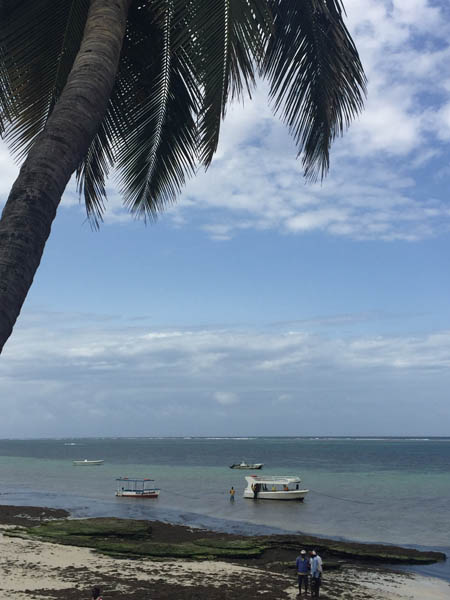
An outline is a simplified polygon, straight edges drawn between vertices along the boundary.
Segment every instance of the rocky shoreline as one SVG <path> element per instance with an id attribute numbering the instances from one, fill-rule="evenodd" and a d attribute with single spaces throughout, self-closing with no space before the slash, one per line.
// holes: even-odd
<path id="1" fill-rule="evenodd" d="M 444 582 L 393 571 L 391 567 L 394 563 L 423 564 L 445 560 L 445 554 L 438 552 L 424 552 L 414 549 L 383 545 L 353 543 L 299 535 L 238 536 L 158 522 L 117 519 L 70 519 L 67 511 L 38 507 L 0 506 L 0 523 L 3 527 L 3 554 L 19 553 L 9 562 L 12 578 L 16 569 L 19 573 L 23 552 L 29 552 L 33 558 L 28 564 L 35 563 L 34 574 L 53 570 L 51 556 L 67 556 L 67 564 L 54 564 L 54 585 L 44 576 L 47 587 L 33 588 L 12 597 L 20 600 L 39 598 L 76 600 L 89 597 L 89 585 L 100 583 L 105 589 L 104 600 L 126 597 L 133 600 L 175 599 L 180 600 L 234 598 L 238 592 L 241 597 L 255 597 L 252 588 L 257 586 L 258 596 L 271 600 L 297 598 L 295 560 L 300 548 L 315 549 L 323 556 L 325 569 L 322 598 L 332 600 L 348 598 L 370 600 L 415 598 L 408 586 L 414 579 L 414 590 L 420 590 L 420 584 L 433 586 L 433 599 L 450 597 L 450 587 Z M 48 553 L 50 557 L 48 566 L 39 563 Z M 2 582 L 0 590 L 7 592 Z"/>
<path id="2" fill-rule="evenodd" d="M 118 555 L 154 556 L 196 558 L 205 556 L 264 560 L 267 553 L 285 554 L 295 558 L 300 547 L 314 548 L 325 557 L 377 563 L 402 564 L 429 564 L 446 560 L 445 553 L 434 551 L 424 551 L 399 546 L 340 541 L 318 537 L 295 534 L 248 536 L 222 533 L 160 522 L 112 518 L 67 520 L 70 515 L 66 510 L 38 507 L 0 506 L 0 524 L 24 526 L 27 532 L 43 539 L 65 544 L 86 546 Z M 200 543 L 207 551 L 198 553 L 195 547 Z M 119 548 L 124 539 L 128 544 L 126 548 Z M 152 553 L 152 544 L 156 546 Z M 54 527 L 57 520 L 59 527 Z M 134 539 L 136 547 L 132 548 Z"/>

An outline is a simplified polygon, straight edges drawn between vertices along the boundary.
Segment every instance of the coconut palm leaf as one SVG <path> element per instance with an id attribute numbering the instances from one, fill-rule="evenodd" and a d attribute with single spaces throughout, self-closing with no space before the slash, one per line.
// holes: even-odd
<path id="1" fill-rule="evenodd" d="M 105 180 L 112 165 L 116 163 L 125 202 L 135 214 L 153 218 L 166 203 L 173 201 L 185 179 L 186 172 L 193 173 L 196 161 L 196 116 L 199 102 L 199 86 L 185 49 L 179 41 L 175 47 L 172 42 L 174 36 L 181 27 L 186 6 L 176 6 L 166 0 L 156 0 L 151 3 L 134 4 L 131 9 L 116 82 L 105 117 L 86 157 L 77 172 L 79 190 L 84 196 L 88 215 L 94 227 L 98 226 L 104 209 L 105 191 Z M 177 8 L 183 8 L 183 14 L 178 13 Z M 182 158 L 177 164 L 177 156 Z"/>
<path id="2" fill-rule="evenodd" d="M 194 173 L 198 161 L 209 166 L 218 143 L 220 126 L 229 100 L 242 97 L 244 89 L 251 94 L 257 70 L 270 80 L 274 108 L 287 124 L 299 148 L 307 177 L 323 176 L 328 167 L 330 143 L 348 124 L 361 107 L 365 80 L 356 50 L 342 20 L 341 0 L 141 0 L 132 4 L 117 77 L 106 114 L 88 151 L 77 170 L 78 188 L 84 199 L 89 219 L 96 228 L 102 218 L 106 198 L 105 183 L 112 166 L 117 166 L 125 203 L 136 215 L 152 218 L 176 197 L 188 176 Z M 0 132 L 11 119 L 13 124 L 6 128 L 6 139 L 19 157 L 25 155 L 44 126 L 63 88 L 80 43 L 90 0 L 0 0 Z"/>
<path id="3" fill-rule="evenodd" d="M 12 150 L 19 158 L 23 158 L 28 152 L 36 137 L 42 130 L 64 86 L 80 45 L 89 6 L 89 0 L 12 0 L 4 0 L 1 10 L 0 37 L 3 54 L 2 64 L 7 73 L 16 113 L 11 126 L 7 130 L 6 138 Z"/>
<path id="4" fill-rule="evenodd" d="M 140 11 L 138 20 L 130 17 L 131 27 L 125 43 L 130 49 L 123 48 L 127 63 L 124 70 L 132 84 L 129 89 L 133 99 L 134 110 L 128 111 L 125 127 L 117 152 L 117 166 L 120 172 L 120 179 L 126 205 L 138 216 L 154 218 L 159 210 L 175 199 L 185 180 L 186 176 L 194 172 L 197 155 L 197 128 L 195 116 L 198 111 L 199 101 L 198 85 L 189 56 L 182 45 L 173 46 L 172 39 L 182 19 L 174 2 L 168 0 L 153 3 L 147 10 Z"/>
<path id="5" fill-rule="evenodd" d="M 362 109 L 366 80 L 357 51 L 343 21 L 343 7 L 340 0 L 269 0 L 274 19 L 274 32 L 270 39 L 262 72 L 271 81 L 270 93 L 276 111 L 280 112 L 294 138 L 299 150 L 303 155 L 302 161 L 306 176 L 313 179 L 324 176 L 329 167 L 329 151 L 332 140 L 343 132 L 355 115 Z"/>
<path id="6" fill-rule="evenodd" d="M 113 141 L 115 136 L 114 132 L 115 128 L 110 119 L 110 111 L 108 111 L 99 128 L 99 130 L 91 144 L 87 154 L 78 168 L 76 174 L 78 191 L 84 198 L 87 215 L 90 222 L 94 229 L 98 229 L 105 209 L 106 194 L 105 183 L 111 168 L 114 164 Z"/>
<path id="7" fill-rule="evenodd" d="M 78 190 L 84 199 L 87 215 L 94 229 L 97 229 L 102 220 L 107 198 L 105 184 L 109 174 L 116 162 L 116 152 L 121 143 L 125 141 L 133 129 L 133 116 L 138 112 L 141 101 L 144 82 L 139 64 L 135 64 L 133 53 L 129 47 L 130 41 L 133 37 L 133 27 L 129 24 L 115 84 L 108 104 L 107 111 L 103 119 L 86 155 L 79 166 L 76 173 Z M 139 60 L 141 64 L 143 59 L 138 55 Z"/>
<path id="8" fill-rule="evenodd" d="M 191 29 L 196 32 L 198 43 L 198 70 L 204 96 L 202 109 L 199 122 L 199 150 L 201 163 L 208 167 L 217 148 L 221 120 L 225 115 L 228 100 L 240 98 L 245 89 L 250 95 L 255 83 L 255 69 L 262 57 L 264 45 L 270 30 L 271 17 L 266 0 L 211 0 L 207 2 L 197 0 L 193 2 Z"/>
<path id="9" fill-rule="evenodd" d="M 0 136 L 3 136 L 7 122 L 10 122 L 12 118 L 11 109 L 11 93 L 7 73 L 4 67 L 3 51 L 0 42 Z"/>

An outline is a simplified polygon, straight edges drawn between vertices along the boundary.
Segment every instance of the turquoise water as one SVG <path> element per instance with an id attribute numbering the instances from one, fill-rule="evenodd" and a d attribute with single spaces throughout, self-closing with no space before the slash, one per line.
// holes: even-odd
<path id="1" fill-rule="evenodd" d="M 243 532 L 257 532 L 283 530 L 356 540 L 439 548 L 450 554 L 450 439 L 328 439 L 280 438 L 104 439 L 70 440 L 0 440 L 0 504 L 42 505 L 67 508 L 78 516 L 111 515 L 162 520 Z M 253 502 L 242 498 L 246 472 L 228 469 L 230 464 L 242 460 L 266 463 L 263 473 L 301 475 L 304 486 L 311 490 L 304 503 Z M 139 501 L 114 497 L 115 477 L 153 477 L 161 490 L 159 499 Z M 71 460 L 85 458 L 106 460 L 101 467 L 73 467 Z M 450 578 L 446 565 L 427 569 L 432 574 Z M 237 490 L 235 503 L 230 503 L 228 492 L 232 484 Z"/>

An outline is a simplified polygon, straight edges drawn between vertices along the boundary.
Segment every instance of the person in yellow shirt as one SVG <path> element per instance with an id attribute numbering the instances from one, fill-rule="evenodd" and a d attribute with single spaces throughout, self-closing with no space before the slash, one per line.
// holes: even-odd
<path id="1" fill-rule="evenodd" d="M 229 492 L 230 496 L 230 501 L 234 501 L 235 497 L 235 490 L 233 486 L 232 486 Z"/>

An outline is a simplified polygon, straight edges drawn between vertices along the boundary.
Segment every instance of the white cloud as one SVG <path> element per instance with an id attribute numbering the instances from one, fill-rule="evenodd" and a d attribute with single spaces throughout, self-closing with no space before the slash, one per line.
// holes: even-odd
<path id="1" fill-rule="evenodd" d="M 75 375 L 80 369 L 104 371 L 108 378 L 111 370 L 124 369 L 144 377 L 160 373 L 168 380 L 184 377 L 203 380 L 232 377 L 232 373 L 265 371 L 281 372 L 319 366 L 325 362 L 332 368 L 358 368 L 376 365 L 388 369 L 423 367 L 437 369 L 450 367 L 450 332 L 446 331 L 420 336 L 388 336 L 343 338 L 338 336 L 326 337 L 308 331 L 314 321 L 300 323 L 296 330 L 280 324 L 274 332 L 230 329 L 193 329 L 152 331 L 145 333 L 131 327 L 111 329 L 109 323 L 68 328 L 57 322 L 43 331 L 40 326 L 23 325 L 16 328 L 15 335 L 7 344 L 2 355 L 3 377 L 13 377 L 19 373 L 24 381 L 33 381 L 40 374 L 45 379 L 50 371 L 54 381 L 59 381 L 58 368 L 69 368 Z M 372 320 L 377 317 L 369 315 L 350 315 L 336 316 L 320 320 L 324 328 L 333 327 L 335 323 L 358 324 L 365 318 Z M 221 405 L 237 401 L 234 392 L 214 390 L 214 397 Z"/>
<path id="2" fill-rule="evenodd" d="M 273 403 L 274 405 L 291 403 L 293 400 L 293 395 L 291 394 L 280 394 L 274 399 Z"/>
<path id="3" fill-rule="evenodd" d="M 289 219 L 286 224 L 288 229 L 294 231 L 304 231 L 318 229 L 328 229 L 339 222 L 344 224 L 348 219 L 348 215 L 342 210 L 330 208 L 323 208 L 313 211 L 306 211 Z"/>
<path id="4" fill-rule="evenodd" d="M 377 315 L 335 315 L 320 319 L 322 334 L 314 333 L 317 323 L 275 324 L 265 330 L 212 329 L 142 330 L 129 326 L 113 327 L 114 321 L 62 314 L 51 319 L 46 315 L 43 323 L 26 315 L 3 351 L 0 390 L 3 421 L 0 425 L 0 436 L 45 435 L 119 434 L 124 435 L 180 434 L 195 430 L 199 435 L 214 431 L 217 417 L 227 430 L 254 432 L 253 410 L 266 420 L 266 431 L 271 432 L 271 419 L 284 417 L 278 432 L 287 433 L 286 422 L 304 399 L 332 412 L 337 401 L 341 410 L 355 410 L 355 423 L 364 431 L 364 417 L 359 418 L 356 413 L 369 402 L 374 409 L 383 410 L 398 397 L 409 398 L 411 415 L 405 414 L 405 431 L 409 418 L 415 419 L 415 402 L 432 388 L 435 399 L 448 388 L 450 372 L 450 330 L 420 335 L 343 335 L 334 325 L 342 323 L 347 331 L 363 319 L 375 320 Z M 229 425 L 237 412 L 225 409 L 236 405 L 242 408 L 234 426 Z M 127 421 L 123 422 L 123 408 L 126 404 Z M 387 388 L 380 396 L 380 386 Z"/>
<path id="5" fill-rule="evenodd" d="M 218 391 L 213 394 L 213 396 L 217 403 L 221 405 L 226 406 L 236 404 L 239 402 L 238 396 L 234 393 L 230 392 L 222 392 Z"/>

